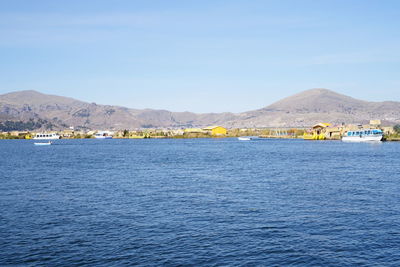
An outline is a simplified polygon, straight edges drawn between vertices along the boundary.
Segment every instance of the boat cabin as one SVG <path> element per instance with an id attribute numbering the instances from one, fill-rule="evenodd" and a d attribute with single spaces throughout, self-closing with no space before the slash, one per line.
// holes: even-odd
<path id="1" fill-rule="evenodd" d="M 366 136 L 377 135 L 381 135 L 383 134 L 382 130 L 376 129 L 369 129 L 367 130 L 349 131 L 348 131 L 346 135 L 349 136 Z"/>
<path id="2" fill-rule="evenodd" d="M 57 138 L 58 140 L 59 136 L 57 134 L 53 133 L 37 133 L 34 138 Z"/>

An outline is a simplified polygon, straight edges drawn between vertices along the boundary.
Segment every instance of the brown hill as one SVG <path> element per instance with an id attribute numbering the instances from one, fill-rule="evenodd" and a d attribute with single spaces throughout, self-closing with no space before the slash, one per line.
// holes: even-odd
<path id="1" fill-rule="evenodd" d="M 389 124 L 400 123 L 400 102 L 369 102 L 356 99 L 325 89 L 311 89 L 286 98 L 264 108 L 252 111 L 237 114 L 229 113 L 219 113 L 197 114 L 189 112 L 172 112 L 164 110 L 157 110 L 147 109 L 143 110 L 133 109 L 117 106 L 101 105 L 79 101 L 71 98 L 44 94 L 34 91 L 21 91 L 0 95 L 0 121 L 12 120 L 16 121 L 43 120 L 57 128 L 64 128 L 70 126 L 79 127 L 87 129 L 123 129 L 169 127 L 173 128 L 186 127 L 198 127 L 217 124 L 229 127 L 307 127 L 322 121 L 336 124 L 345 123 L 364 123 L 372 119 L 380 119 Z"/>
<path id="2" fill-rule="evenodd" d="M 71 126 L 88 129 L 127 129 L 157 127 L 191 127 L 199 125 L 220 124 L 233 119 L 234 115 L 230 113 L 210 114 L 198 114 L 187 112 L 172 112 L 164 110 L 155 110 L 147 109 L 143 110 L 133 109 L 118 106 L 100 105 L 93 103 L 88 103 L 65 97 L 44 94 L 34 91 L 21 91 L 0 95 L 0 120 L 18 120 L 25 121 L 31 119 L 43 119 L 52 123 L 58 128 L 63 128 Z"/>
<path id="3" fill-rule="evenodd" d="M 352 98 L 332 91 L 327 89 L 311 89 L 294 95 L 281 100 L 264 108 L 258 110 L 247 112 L 241 114 L 241 119 L 233 124 L 250 126 L 283 127 L 307 127 L 319 122 L 330 122 L 335 124 L 346 123 L 365 123 L 372 119 L 380 119 L 387 123 L 392 124 L 400 122 L 400 102 L 369 102 Z"/>

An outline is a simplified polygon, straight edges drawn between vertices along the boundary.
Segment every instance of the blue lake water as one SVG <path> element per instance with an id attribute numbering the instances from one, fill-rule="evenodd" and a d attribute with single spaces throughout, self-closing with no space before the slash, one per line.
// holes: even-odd
<path id="1" fill-rule="evenodd" d="M 49 266 L 93 265 L 100 266 L 128 265 L 151 266 L 395 266 L 400 266 L 400 143 L 364 144 L 351 144 L 338 141 L 266 140 L 243 142 L 236 139 L 211 139 L 165 140 L 57 140 L 53 146 L 34 146 L 32 140 L 0 140 L 0 265 Z"/>

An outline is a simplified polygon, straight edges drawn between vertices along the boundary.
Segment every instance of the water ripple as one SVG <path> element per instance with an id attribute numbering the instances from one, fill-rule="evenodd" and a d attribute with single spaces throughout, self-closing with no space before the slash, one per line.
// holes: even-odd
<path id="1" fill-rule="evenodd" d="M 400 227 L 399 168 L 400 143 L 385 143 L 379 146 L 364 144 L 344 144 L 340 142 L 307 142 L 299 140 L 269 140 L 243 143 L 233 139 L 197 139 L 192 140 L 59 140 L 55 146 L 36 148 L 30 141 L 12 140 L 0 142 L 1 167 L 0 172 L 0 202 L 2 209 L 0 216 L 0 265 L 49 266 L 111 266 L 115 265 L 162 266 L 400 266 Z"/>

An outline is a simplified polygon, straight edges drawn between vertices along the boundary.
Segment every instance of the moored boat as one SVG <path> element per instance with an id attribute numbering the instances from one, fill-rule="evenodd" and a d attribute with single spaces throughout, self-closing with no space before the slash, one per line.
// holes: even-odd
<path id="1" fill-rule="evenodd" d="M 111 132 L 105 131 L 103 132 L 98 132 L 93 136 L 97 139 L 112 139 L 112 137 Z"/>
<path id="2" fill-rule="evenodd" d="M 257 136 L 241 136 L 243 137 L 238 137 L 238 140 L 243 141 L 248 141 L 258 139 L 260 138 Z"/>
<path id="3" fill-rule="evenodd" d="M 378 142 L 383 140 L 383 134 L 382 130 L 376 129 L 359 129 L 361 130 L 351 131 L 347 131 L 343 137 L 342 136 L 342 141 L 351 142 L 369 142 L 378 141 Z"/>
<path id="4" fill-rule="evenodd" d="M 325 140 L 326 138 L 324 134 L 319 134 L 313 133 L 315 134 L 304 133 L 303 138 L 305 140 Z"/>
<path id="5" fill-rule="evenodd" d="M 60 136 L 56 133 L 36 133 L 34 137 L 32 138 L 35 140 L 53 140 L 60 139 Z"/>

